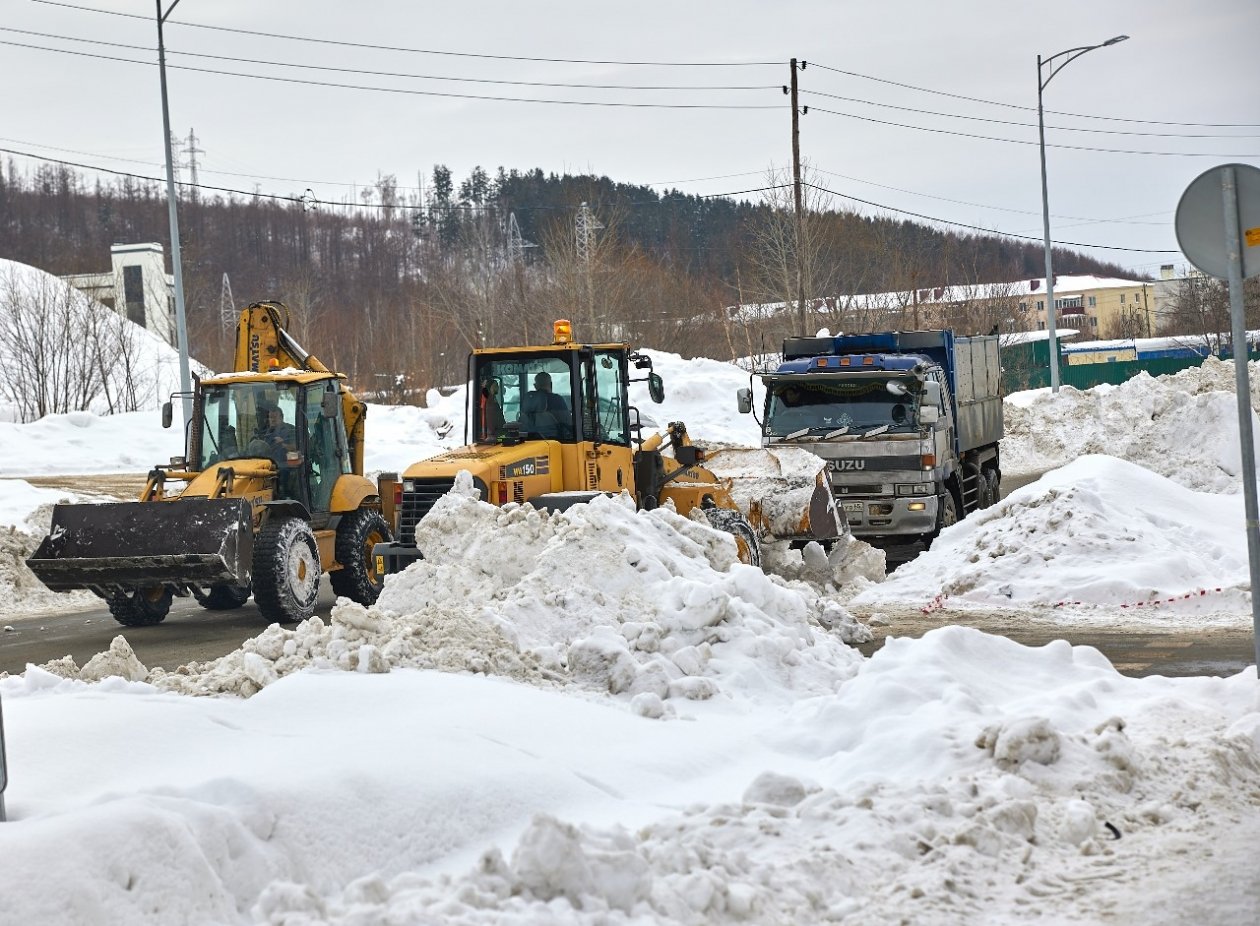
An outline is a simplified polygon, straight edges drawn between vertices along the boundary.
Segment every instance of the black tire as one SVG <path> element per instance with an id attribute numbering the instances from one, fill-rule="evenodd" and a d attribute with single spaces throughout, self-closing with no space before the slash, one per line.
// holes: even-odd
<path id="1" fill-rule="evenodd" d="M 991 506 L 994 501 L 992 489 L 992 484 L 989 479 L 987 471 L 980 471 L 977 475 L 976 479 L 977 499 L 977 505 L 978 509 L 985 509 Z"/>
<path id="2" fill-rule="evenodd" d="M 344 515 L 337 527 L 334 555 L 343 568 L 328 573 L 334 593 L 366 606 L 375 603 L 383 586 L 384 574 L 377 571 L 372 552 L 375 544 L 392 541 L 393 537 L 388 524 L 379 512 L 371 509 L 359 509 Z"/>
<path id="3" fill-rule="evenodd" d="M 938 510 L 937 529 L 938 533 L 942 529 L 958 522 L 958 505 L 952 491 L 947 486 L 945 494 L 940 503 Z"/>
<path id="4" fill-rule="evenodd" d="M 305 620 L 313 615 L 318 596 L 321 567 L 316 539 L 310 525 L 304 520 L 296 517 L 274 516 L 268 519 L 255 538 L 252 570 L 254 599 L 263 617 L 269 621 L 287 623 Z"/>
<path id="5" fill-rule="evenodd" d="M 192 593 L 199 605 L 208 610 L 217 611 L 230 610 L 241 607 L 249 598 L 251 594 L 251 588 L 224 584 L 213 586 L 207 590 L 194 588 Z"/>
<path id="6" fill-rule="evenodd" d="M 112 593 L 107 601 L 110 612 L 118 623 L 129 627 L 152 626 L 162 622 L 168 614 L 172 601 L 172 589 L 162 586 L 151 588 Z"/>
<path id="7" fill-rule="evenodd" d="M 737 510 L 713 507 L 704 510 L 710 525 L 716 529 L 731 534 L 735 539 L 741 562 L 760 568 L 762 563 L 761 547 L 755 531 L 742 513 Z"/>

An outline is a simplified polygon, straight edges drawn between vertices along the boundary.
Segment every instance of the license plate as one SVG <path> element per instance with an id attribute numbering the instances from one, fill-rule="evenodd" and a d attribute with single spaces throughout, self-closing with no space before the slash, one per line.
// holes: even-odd
<path id="1" fill-rule="evenodd" d="M 842 509 L 845 514 L 854 514 L 859 515 L 863 513 L 863 504 L 859 502 L 846 502 L 842 504 Z"/>

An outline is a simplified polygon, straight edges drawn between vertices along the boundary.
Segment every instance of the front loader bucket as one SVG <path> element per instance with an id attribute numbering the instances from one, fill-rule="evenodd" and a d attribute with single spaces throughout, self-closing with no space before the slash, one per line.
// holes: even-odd
<path id="1" fill-rule="evenodd" d="M 709 447 L 704 465 L 716 475 L 730 483 L 732 497 L 751 523 L 765 536 L 788 541 L 832 540 L 849 532 L 843 515 L 836 507 L 832 488 L 825 461 L 809 451 L 797 448 L 756 449 L 752 448 L 716 448 Z"/>
<path id="2" fill-rule="evenodd" d="M 93 504 L 62 504 L 54 506 L 51 530 L 26 565 L 51 590 L 136 588 L 163 584 L 203 586 L 224 583 L 240 586 L 249 585 L 253 543 L 252 508 L 243 498 L 215 499 L 196 498 L 166 501 Z"/>

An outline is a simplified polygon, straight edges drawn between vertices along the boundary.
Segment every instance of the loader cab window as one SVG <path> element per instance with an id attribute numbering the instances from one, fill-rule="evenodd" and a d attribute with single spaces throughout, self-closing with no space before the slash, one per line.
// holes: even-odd
<path id="1" fill-rule="evenodd" d="M 595 390 L 593 395 L 588 387 L 584 389 L 582 404 L 583 414 L 583 439 L 625 445 L 629 445 L 629 435 L 625 386 L 627 374 L 623 368 L 626 361 L 624 351 L 595 351 L 592 359 L 583 362 L 593 364 Z M 583 387 L 590 381 L 583 370 Z"/>
<path id="2" fill-rule="evenodd" d="M 542 355 L 517 354 L 496 357 L 478 356 L 475 370 L 473 403 L 474 439 L 480 443 L 493 443 L 501 437 L 505 427 L 515 424 L 524 439 L 575 440 L 574 394 L 572 360 L 573 352 L 567 351 L 562 354 Z"/>
<path id="3" fill-rule="evenodd" d="M 292 384 L 244 382 L 207 386 L 202 389 L 201 430 L 197 468 L 203 470 L 220 462 L 235 459 L 262 458 L 284 462 L 288 453 L 300 450 L 298 433 L 300 388 Z"/>
<path id="4" fill-rule="evenodd" d="M 306 436 L 306 455 L 304 473 L 311 511 L 319 513 L 329 512 L 333 488 L 339 475 L 350 472 L 347 445 L 343 421 L 340 415 L 330 418 L 322 416 L 322 402 L 328 388 L 321 383 L 307 388 L 304 405 L 304 417 Z"/>

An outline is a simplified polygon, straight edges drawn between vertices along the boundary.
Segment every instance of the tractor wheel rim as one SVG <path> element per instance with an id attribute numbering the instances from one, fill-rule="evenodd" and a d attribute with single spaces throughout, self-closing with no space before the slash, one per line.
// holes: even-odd
<path id="1" fill-rule="evenodd" d="M 287 565 L 287 572 L 290 585 L 295 595 L 301 600 L 305 600 L 310 597 L 318 577 L 319 573 L 309 550 L 304 545 L 300 545 L 291 550 Z"/>
<path id="2" fill-rule="evenodd" d="M 379 531 L 371 531 L 365 540 L 364 547 L 364 561 L 366 565 L 366 574 L 373 585 L 379 584 L 381 578 L 376 568 L 375 560 L 373 556 L 373 550 L 376 544 L 384 542 L 384 538 Z"/>

